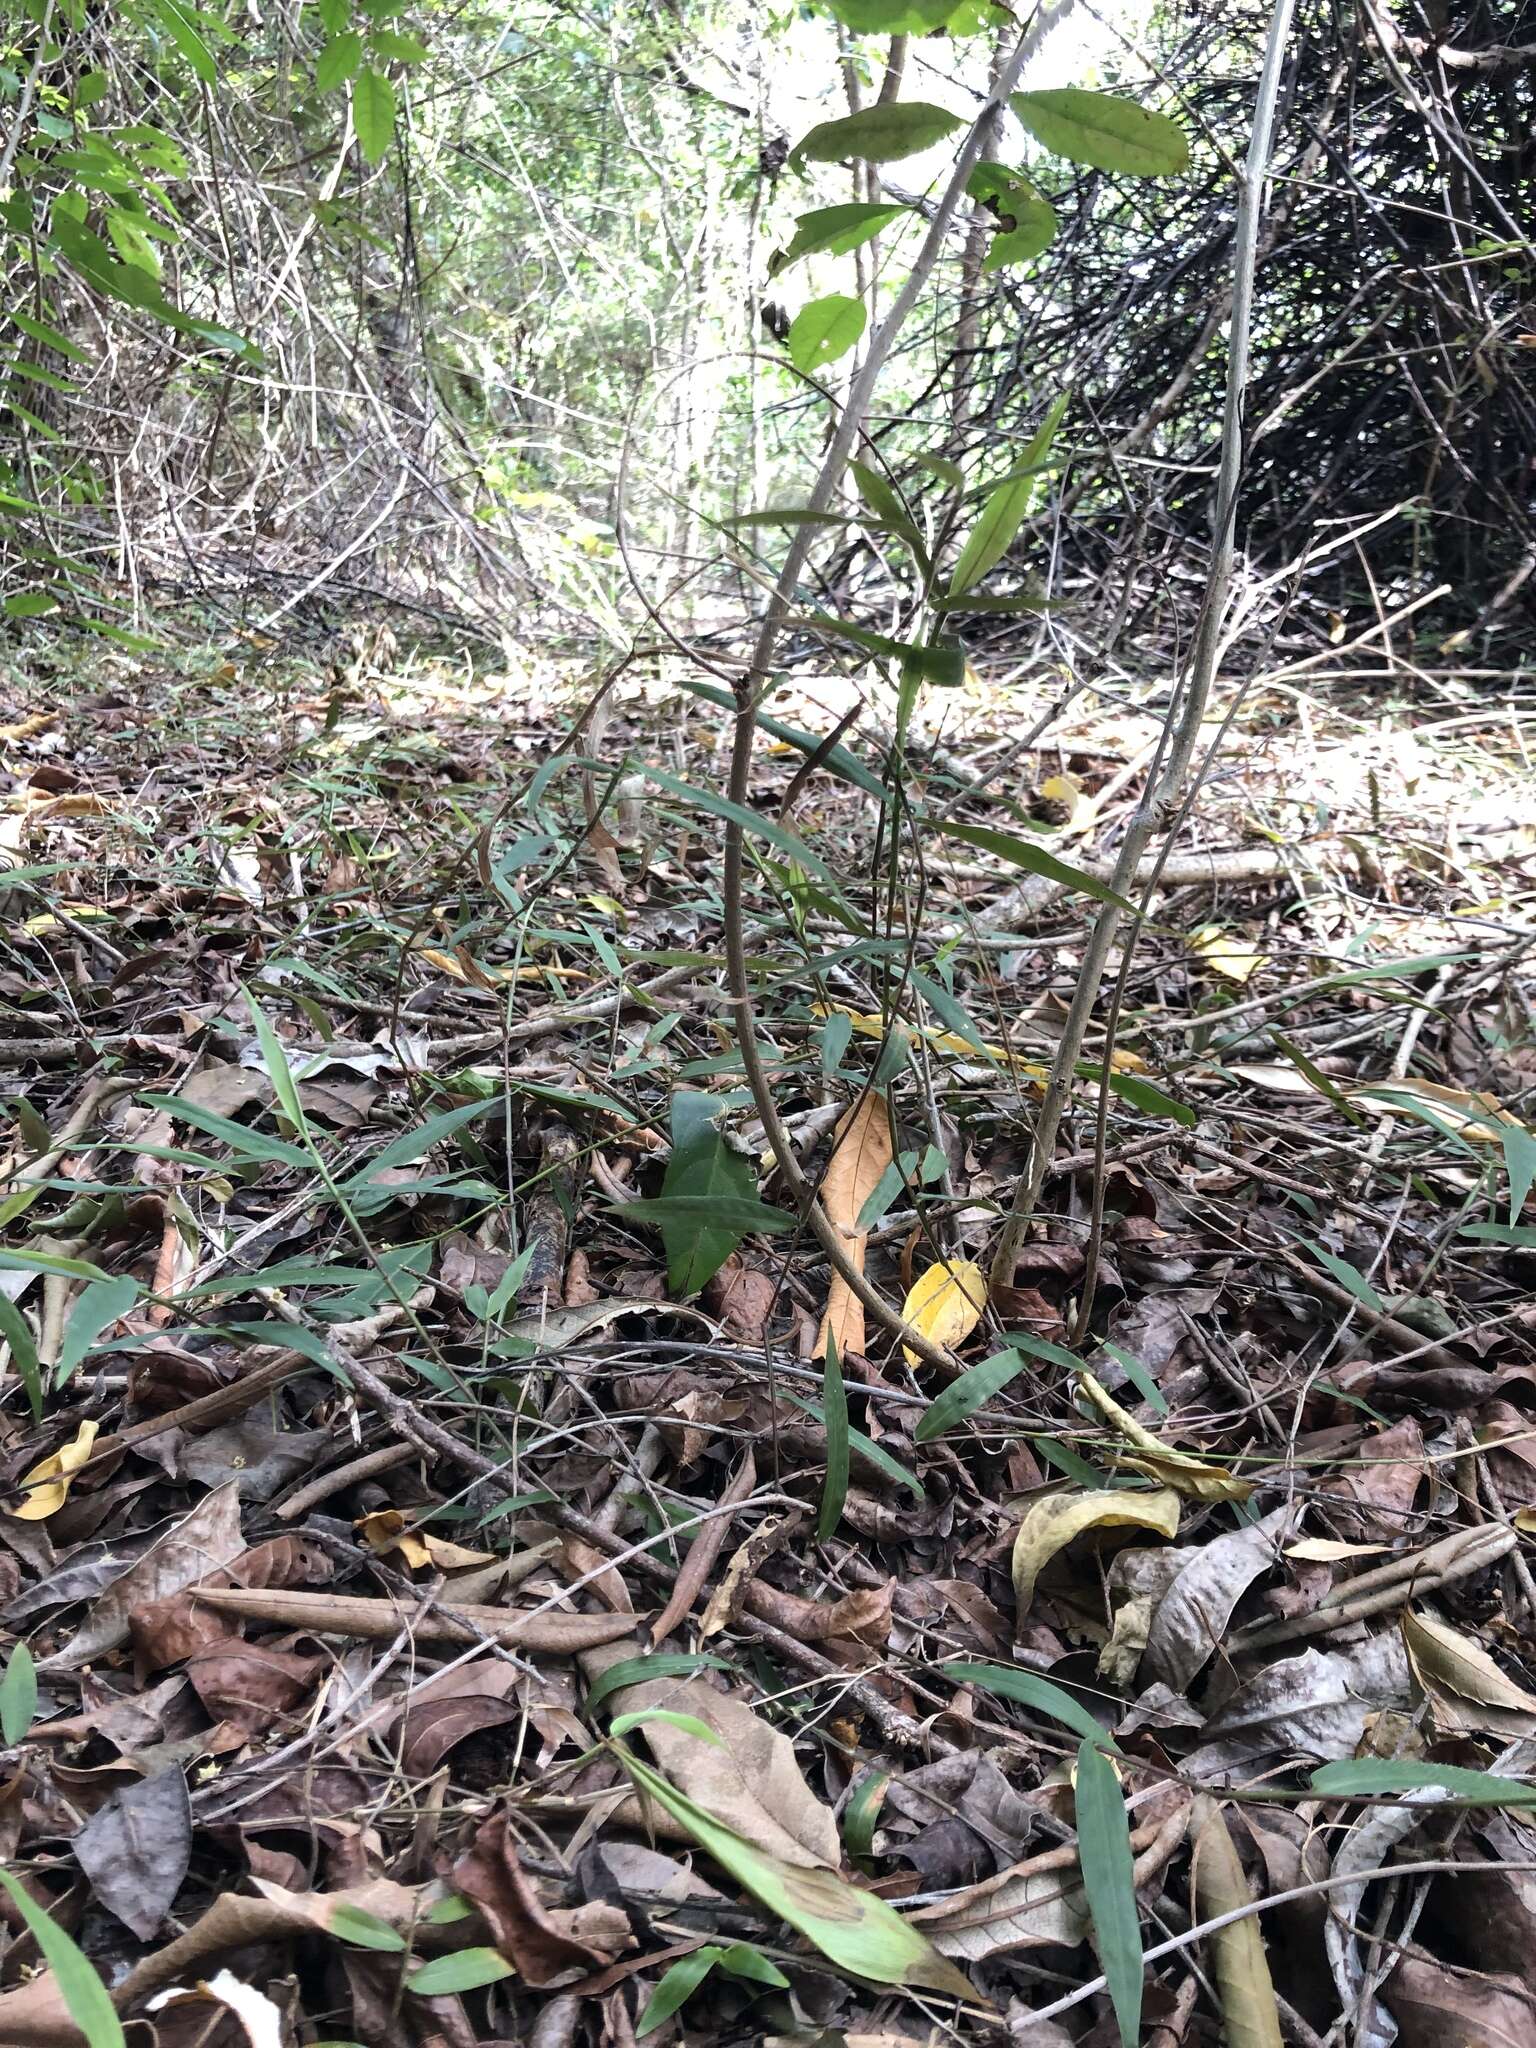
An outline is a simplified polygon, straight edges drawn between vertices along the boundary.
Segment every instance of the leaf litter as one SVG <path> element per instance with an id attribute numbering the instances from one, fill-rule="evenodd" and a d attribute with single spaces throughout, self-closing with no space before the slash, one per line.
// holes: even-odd
<path id="1" fill-rule="evenodd" d="M 13 928 L 0 969 L 9 1099 L 0 1316 L 6 1497 L 0 1523 L 2 2039 L 21 2048 L 117 2042 L 403 2043 L 973 2039 L 1091 2048 L 1142 2034 L 1296 2048 L 1536 2041 L 1536 1792 L 1536 1381 L 1529 1296 L 1534 1031 L 1510 924 L 1522 885 L 1503 843 L 1464 842 L 1456 914 L 1425 818 L 1455 827 L 1469 754 L 1422 738 L 1412 792 L 1381 756 L 1313 831 L 1305 900 L 1289 872 L 1164 891 L 1128 968 L 1117 1044 L 1100 1048 L 1013 1274 L 987 1272 L 1091 905 L 1061 903 L 1086 839 L 1112 832 L 1147 732 L 1111 706 L 1071 713 L 1039 783 L 1075 792 L 1017 889 L 1018 816 L 974 782 L 1001 744 L 979 700 L 929 762 L 936 933 L 896 936 L 845 850 L 872 840 L 868 783 L 765 746 L 752 777 L 766 832 L 750 907 L 774 1100 L 857 1273 L 954 1362 L 947 1378 L 878 1323 L 797 1226 L 721 1006 L 721 913 L 705 716 L 662 683 L 615 696 L 601 746 L 650 785 L 605 818 L 538 760 L 562 715 L 455 692 L 429 658 L 341 717 L 302 662 L 285 672 L 265 731 L 233 666 L 108 685 L 9 738 Z M 1237 721 L 1233 777 L 1200 826 L 1233 844 L 1304 775 L 1257 706 Z M 1490 717 L 1475 776 L 1494 778 L 1508 734 Z M 1099 1060 L 1116 1084 L 1095 1146 Z M 70 805 L 33 801 L 67 765 Z"/>

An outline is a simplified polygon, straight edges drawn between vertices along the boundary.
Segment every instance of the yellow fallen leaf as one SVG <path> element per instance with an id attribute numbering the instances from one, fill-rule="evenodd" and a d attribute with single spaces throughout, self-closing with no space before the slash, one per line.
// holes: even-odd
<path id="1" fill-rule="evenodd" d="M 1267 956 L 1250 950 L 1221 927 L 1213 924 L 1203 927 L 1192 934 L 1189 941 L 1191 947 L 1213 971 L 1240 985 L 1245 984 L 1258 968 L 1266 964 Z"/>
<path id="2" fill-rule="evenodd" d="M 952 1265 L 934 1264 L 916 1279 L 903 1305 L 903 1318 L 936 1345 L 953 1348 L 963 1341 L 976 1326 L 988 1300 L 988 1282 L 980 1267 L 971 1261 L 957 1261 Z M 903 1347 L 907 1362 L 916 1369 L 922 1362 L 910 1347 Z"/>
<path id="3" fill-rule="evenodd" d="M 1520 1508 L 1513 1517 L 1513 1525 L 1521 1534 L 1536 1535 L 1536 1508 Z"/>
<path id="4" fill-rule="evenodd" d="M 1283 1555 L 1299 1561 L 1329 1563 L 1356 1557 L 1383 1554 L 1391 1548 L 1388 1544 L 1357 1544 L 1322 1538 L 1306 1538 L 1286 1547 Z"/>
<path id="5" fill-rule="evenodd" d="M 45 712 L 24 718 L 17 723 L 0 727 L 0 741 L 11 742 L 24 740 L 45 731 L 56 723 L 59 714 L 55 712 Z"/>
<path id="6" fill-rule="evenodd" d="M 1134 1420 L 1107 1392 L 1089 1372 L 1078 1374 L 1078 1391 L 1132 1447 L 1127 1451 L 1113 1453 L 1116 1464 L 1149 1476 L 1185 1496 L 1206 1501 L 1247 1500 L 1254 1490 L 1253 1483 L 1238 1478 L 1223 1468 L 1167 1444 Z"/>
<path id="7" fill-rule="evenodd" d="M 358 1519 L 353 1525 L 377 1556 L 395 1552 L 413 1569 L 430 1565 L 431 1557 L 426 1544 L 420 1535 L 406 1526 L 407 1518 L 401 1510 L 391 1508 L 376 1510 Z"/>
<path id="8" fill-rule="evenodd" d="M 15 1519 L 43 1520 L 57 1512 L 66 1502 L 73 1477 L 89 1457 L 99 1429 L 97 1421 L 88 1420 L 81 1423 L 75 1438 L 31 1469 L 20 1482 L 27 1495 L 21 1505 L 8 1511 Z"/>
<path id="9" fill-rule="evenodd" d="M 1428 1699 L 1436 1729 L 1445 1734 L 1485 1731 L 1516 1737 L 1536 1734 L 1536 1697 L 1518 1686 L 1465 1631 L 1454 1629 L 1430 1614 L 1408 1610 L 1402 1614 L 1401 1631 L 1412 1674 Z"/>
<path id="10" fill-rule="evenodd" d="M 1386 1114 L 1422 1114 L 1428 1120 L 1455 1130 L 1463 1139 L 1502 1146 L 1506 1128 L 1521 1128 L 1521 1121 L 1486 1091 L 1469 1091 L 1427 1081 L 1413 1075 L 1360 1085 L 1343 1091 L 1351 1100 L 1364 1101 Z"/>
<path id="11" fill-rule="evenodd" d="M 889 1114 L 884 1094 L 869 1089 L 840 1120 L 834 1150 L 820 1189 L 822 1206 L 845 1240 L 850 1259 L 862 1274 L 868 1233 L 857 1230 L 857 1219 L 893 1159 Z M 814 1356 L 826 1357 L 829 1336 L 836 1345 L 839 1359 L 865 1351 L 866 1333 L 863 1305 L 839 1274 L 833 1273 Z"/>
<path id="12" fill-rule="evenodd" d="M 877 1013 L 859 1013 L 846 1005 L 811 1004 L 812 1014 L 823 1018 L 834 1013 L 847 1016 L 856 1035 L 883 1040 L 887 1034 L 921 1038 L 933 1048 L 966 1058 L 974 1058 L 979 1048 L 991 1057 L 1001 1061 L 1013 1060 L 1015 1069 L 1029 1079 L 1044 1083 L 1048 1070 L 1034 1063 L 1016 1059 L 1004 1047 L 979 1040 L 974 1044 L 955 1033 L 916 1027 L 898 1018 L 888 1022 Z"/>
<path id="13" fill-rule="evenodd" d="M 1051 1496 L 1032 1505 L 1023 1517 L 1012 1552 L 1012 1573 L 1020 1618 L 1031 1605 L 1038 1573 L 1060 1550 L 1091 1528 L 1133 1526 L 1149 1529 L 1171 1541 L 1177 1531 L 1181 1508 L 1178 1494 L 1169 1488 L 1148 1494 L 1117 1488 Z"/>
<path id="14" fill-rule="evenodd" d="M 414 949 L 414 956 L 455 979 L 484 987 L 516 981 L 541 981 L 547 976 L 570 980 L 584 980 L 588 978 L 584 969 L 550 964 L 536 965 L 526 964 L 516 969 L 490 966 L 475 961 L 465 952 L 460 959 L 436 948 L 422 947 Z"/>

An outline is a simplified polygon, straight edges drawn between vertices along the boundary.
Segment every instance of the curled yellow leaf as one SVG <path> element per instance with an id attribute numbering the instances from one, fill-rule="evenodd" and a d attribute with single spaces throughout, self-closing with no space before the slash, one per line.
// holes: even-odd
<path id="1" fill-rule="evenodd" d="M 936 1345 L 952 1348 L 962 1342 L 976 1326 L 988 1300 L 988 1281 L 976 1262 L 966 1260 L 932 1265 L 916 1279 L 903 1305 L 903 1318 Z M 905 1359 L 915 1369 L 922 1361 L 910 1347 L 904 1347 Z"/>
<path id="2" fill-rule="evenodd" d="M 1032 1505 L 1023 1518 L 1013 1547 L 1012 1570 L 1018 1613 L 1022 1617 L 1031 1605 L 1038 1575 L 1048 1561 L 1073 1540 L 1092 1528 L 1130 1526 L 1145 1528 L 1171 1540 L 1177 1531 L 1181 1509 L 1179 1495 L 1170 1489 L 1145 1494 L 1123 1489 L 1106 1489 L 1074 1494 L 1053 1495 Z"/>
<path id="3" fill-rule="evenodd" d="M 1187 1497 L 1208 1501 L 1236 1501 L 1249 1499 L 1255 1487 L 1223 1468 L 1167 1444 L 1132 1418 L 1108 1393 L 1089 1372 L 1083 1371 L 1078 1376 L 1078 1392 L 1125 1441 L 1130 1448 L 1113 1454 L 1117 1465 L 1141 1473 Z"/>
<path id="4" fill-rule="evenodd" d="M 73 1477 L 89 1457 L 99 1429 L 96 1420 L 82 1421 L 75 1438 L 32 1468 L 20 1482 L 26 1496 L 21 1505 L 7 1511 L 16 1519 L 43 1520 L 57 1512 L 67 1500 Z"/>

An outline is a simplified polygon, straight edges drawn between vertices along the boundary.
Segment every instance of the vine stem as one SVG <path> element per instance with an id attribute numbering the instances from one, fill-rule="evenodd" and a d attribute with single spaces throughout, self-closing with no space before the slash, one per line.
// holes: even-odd
<path id="1" fill-rule="evenodd" d="M 731 818 L 725 831 L 723 897 L 727 974 L 743 1067 L 763 1129 L 781 1176 L 832 1267 L 878 1323 L 898 1336 L 923 1362 L 952 1373 L 953 1358 L 905 1320 L 872 1285 L 854 1263 L 839 1232 L 801 1169 L 779 1114 L 757 1036 L 757 1021 L 748 965 L 743 890 L 744 845 L 741 822 Z M 895 342 L 934 269 L 970 178 L 994 123 L 1030 59 L 1072 7 L 1075 0 L 1058 0 L 1040 7 L 999 72 L 990 96 L 969 129 L 912 269 L 873 338 L 838 419 L 809 499 L 808 510 L 825 511 L 835 494 L 862 429 L 877 382 Z M 749 667 L 737 683 L 728 793 L 736 807 L 749 808 L 750 774 L 758 707 L 771 688 L 771 668 L 813 540 L 815 527 L 810 522 L 795 528 L 781 569 L 759 625 Z"/>
<path id="2" fill-rule="evenodd" d="M 1222 631 L 1230 604 L 1236 557 L 1236 504 L 1244 457 L 1243 410 L 1248 379 L 1256 257 L 1281 76 L 1294 10 L 1294 0 L 1273 0 L 1249 147 L 1239 180 L 1234 247 L 1232 308 L 1211 564 L 1198 622 L 1187 682 L 1170 707 L 1159 753 L 1119 851 L 1109 885 L 1122 897 L 1134 886 L 1140 862 L 1160 824 L 1179 819 L 1222 649 Z M 992 1285 L 1010 1284 L 1024 1236 L 1039 1200 L 1122 913 L 1107 902 L 1095 919 L 1035 1126 L 1028 1172 L 1021 1176 L 991 1266 Z M 1113 1059 L 1113 1044 L 1105 1044 L 1105 1064 Z"/>

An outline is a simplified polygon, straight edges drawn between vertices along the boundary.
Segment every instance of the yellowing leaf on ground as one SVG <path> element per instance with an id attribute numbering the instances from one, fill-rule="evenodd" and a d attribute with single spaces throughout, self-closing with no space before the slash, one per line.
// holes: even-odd
<path id="1" fill-rule="evenodd" d="M 1357 1557 L 1382 1554 L 1389 1550 L 1390 1545 L 1378 1543 L 1359 1544 L 1324 1538 L 1304 1538 L 1286 1547 L 1283 1555 L 1294 1560 L 1309 1562 L 1330 1563 Z"/>
<path id="2" fill-rule="evenodd" d="M 619 1757 L 637 1788 L 680 1824 L 711 1857 L 768 1910 L 798 1930 L 844 1973 L 866 1982 L 927 1988 L 944 1995 L 983 2004 L 964 1976 L 942 1956 L 926 1936 L 876 1894 L 848 1883 L 832 1868 L 797 1867 L 764 1852 L 756 1843 L 724 1824 L 631 1753 L 623 1749 Z"/>
<path id="3" fill-rule="evenodd" d="M 1211 923 L 1190 934 L 1189 945 L 1212 971 L 1239 985 L 1245 984 L 1258 968 L 1266 964 L 1267 956 L 1250 950 L 1239 940 L 1219 926 Z"/>
<path id="4" fill-rule="evenodd" d="M 21 1482 L 26 1497 L 20 1505 L 7 1511 L 16 1519 L 43 1520 L 57 1512 L 67 1500 L 73 1477 L 89 1457 L 100 1426 L 94 1419 L 81 1422 L 76 1438 L 29 1470 Z"/>
<path id="5" fill-rule="evenodd" d="M 823 1207 L 845 1240 L 850 1259 L 862 1274 L 868 1233 L 856 1229 L 858 1217 L 893 1159 L 889 1113 L 884 1095 L 871 1089 L 841 1119 L 833 1152 L 820 1192 Z M 865 1351 L 866 1333 L 863 1305 L 840 1275 L 833 1273 L 814 1356 L 826 1356 L 829 1339 L 835 1342 L 839 1359 Z"/>
<path id="6" fill-rule="evenodd" d="M 1506 1129 L 1519 1127 L 1521 1122 L 1486 1091 L 1470 1091 L 1427 1081 L 1414 1075 L 1364 1084 L 1343 1091 L 1351 1100 L 1364 1102 L 1386 1114 L 1419 1114 L 1429 1122 L 1453 1129 L 1463 1139 L 1492 1145 L 1503 1143 Z"/>
<path id="7" fill-rule="evenodd" d="M 1484 1730 L 1513 1737 L 1536 1735 L 1536 1697 L 1518 1686 L 1465 1631 L 1452 1628 L 1431 1614 L 1408 1610 L 1402 1615 L 1401 1632 L 1413 1676 L 1428 1698 L 1436 1727 L 1445 1734 Z"/>
<path id="8" fill-rule="evenodd" d="M 583 980 L 588 978 L 584 970 L 566 966 L 526 964 L 516 969 L 485 965 L 475 960 L 461 947 L 457 957 L 435 948 L 422 947 L 414 949 L 414 956 L 454 979 L 485 988 L 516 981 L 537 982 L 548 976 L 570 980 Z"/>
<path id="9" fill-rule="evenodd" d="M 412 1569 L 433 1567 L 439 1570 L 457 1570 L 496 1561 L 497 1553 L 472 1550 L 411 1526 L 405 1513 L 397 1508 L 377 1510 L 359 1519 L 354 1526 L 377 1555 L 396 1554 Z"/>
<path id="10" fill-rule="evenodd" d="M 1145 1494 L 1117 1488 L 1051 1496 L 1032 1505 L 1022 1520 L 1013 1548 L 1012 1573 L 1020 1618 L 1029 1610 L 1040 1570 L 1061 1550 L 1089 1529 L 1132 1526 L 1148 1529 L 1171 1541 L 1177 1531 L 1181 1509 L 1179 1495 L 1170 1488 Z"/>
<path id="11" fill-rule="evenodd" d="M 903 1304 L 903 1318 L 935 1344 L 953 1349 L 975 1329 L 988 1300 L 988 1282 L 981 1268 L 971 1261 L 958 1261 L 952 1264 L 934 1264 L 916 1279 Z M 910 1347 L 903 1347 L 907 1361 L 914 1369 L 921 1364 L 919 1357 Z"/>
<path id="12" fill-rule="evenodd" d="M 1165 1443 L 1131 1417 L 1086 1370 L 1078 1375 L 1078 1392 L 1131 1447 L 1126 1451 L 1113 1453 L 1116 1464 L 1141 1473 L 1187 1497 L 1208 1501 L 1247 1500 L 1254 1490 L 1252 1483 L 1238 1478 L 1222 1468 Z"/>
<path id="13" fill-rule="evenodd" d="M 933 1029 L 920 1029 L 900 1019 L 887 1021 L 878 1013 L 859 1013 L 844 1005 L 811 1004 L 812 1014 L 822 1017 L 835 1013 L 848 1017 L 855 1034 L 880 1040 L 895 1034 L 922 1038 L 936 1050 L 948 1052 L 963 1058 L 975 1058 L 978 1048 L 998 1061 L 1011 1061 L 1014 1069 L 1029 1079 L 1043 1083 L 1047 1077 L 1047 1069 L 1032 1062 L 1019 1060 L 1004 1047 L 979 1040 L 975 1044 L 954 1033 Z"/>
<path id="14" fill-rule="evenodd" d="M 1232 2048 L 1283 2048 L 1275 1991 L 1259 1921 L 1251 1915 L 1217 1928 L 1210 1941 L 1226 2039 Z M 1203 1797 L 1195 1812 L 1197 1827 L 1193 1868 L 1201 1916 L 1213 1920 L 1248 1910 L 1254 1897 L 1219 1806 Z"/>

